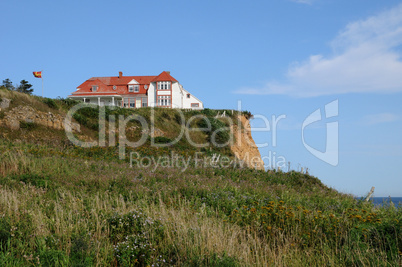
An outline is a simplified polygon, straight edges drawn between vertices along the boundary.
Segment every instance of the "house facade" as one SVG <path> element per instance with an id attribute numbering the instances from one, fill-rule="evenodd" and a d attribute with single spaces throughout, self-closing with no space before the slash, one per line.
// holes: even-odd
<path id="1" fill-rule="evenodd" d="M 118 106 L 128 108 L 153 107 L 178 108 L 183 109 L 203 109 L 203 102 L 187 91 L 183 87 L 176 79 L 172 77 L 168 71 L 164 71 L 157 76 L 123 76 L 123 72 L 119 72 L 119 76 L 109 77 L 94 77 L 87 80 L 79 86 L 76 91 L 71 94 L 69 98 L 81 101 L 87 103 L 96 104 L 102 106 Z"/>

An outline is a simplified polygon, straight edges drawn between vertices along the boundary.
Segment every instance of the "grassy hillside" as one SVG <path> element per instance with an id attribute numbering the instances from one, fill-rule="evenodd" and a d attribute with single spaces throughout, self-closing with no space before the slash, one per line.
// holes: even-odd
<path id="1" fill-rule="evenodd" d="M 380 208 L 338 192 L 322 184 L 319 179 L 299 172 L 260 171 L 232 166 L 227 168 L 198 165 L 193 161 L 188 168 L 173 166 L 157 167 L 151 162 L 149 167 L 130 166 L 128 159 L 119 160 L 117 146 L 82 148 L 70 145 L 62 131 L 36 125 L 14 131 L 0 125 L 0 240 L 0 266 L 7 266 L 148 266 L 308 266 L 312 265 L 351 266 L 397 266 L 401 264 L 402 244 L 402 210 L 391 205 Z M 184 156 L 194 156 L 197 151 L 207 155 L 217 153 L 233 157 L 227 148 L 210 147 L 195 149 L 184 140 L 167 148 L 152 147 L 150 137 L 144 146 L 131 150 L 148 157 L 168 154 L 173 151 Z M 178 122 L 174 111 L 157 109 L 156 127 L 165 133 L 164 138 L 173 139 Z M 45 100 L 41 98 L 28 98 L 32 105 L 63 114 L 74 103 L 64 100 Z M 92 138 L 97 138 L 97 112 L 89 109 L 79 113 L 83 132 Z M 150 111 L 146 109 L 136 110 L 115 109 L 106 112 L 118 114 L 141 111 L 145 118 Z M 205 140 L 211 137 L 206 133 L 195 133 L 194 140 Z M 217 111 L 205 110 L 202 115 L 213 118 Z M 25 96 L 14 95 L 13 105 L 17 105 Z M 138 132 L 134 131 L 130 138 L 138 138 Z M 192 113 L 185 113 L 187 121 Z M 199 126 L 203 121 L 194 121 Z M 157 142 L 166 142 L 162 137 Z"/>

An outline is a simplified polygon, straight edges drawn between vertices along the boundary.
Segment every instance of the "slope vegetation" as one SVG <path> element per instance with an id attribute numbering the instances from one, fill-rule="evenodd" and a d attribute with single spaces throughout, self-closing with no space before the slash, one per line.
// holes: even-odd
<path id="1" fill-rule="evenodd" d="M 151 109 L 134 110 L 115 109 L 104 111 L 109 117 L 105 126 L 107 134 L 105 146 L 81 147 L 72 144 L 62 129 L 24 121 L 14 130 L 2 123 L 0 130 L 0 266 L 36 265 L 49 266 L 266 266 L 308 266 L 312 265 L 353 266 L 397 266 L 401 264 L 402 239 L 402 211 L 391 205 L 380 208 L 338 192 L 322 184 L 319 179 L 300 172 L 267 171 L 244 167 L 235 158 L 230 147 L 194 147 L 187 139 L 168 146 L 155 146 L 151 143 L 166 144 L 179 135 L 182 119 L 175 110 L 155 109 L 154 129 L 148 128 L 145 143 L 137 148 L 127 146 L 124 160 L 119 157 L 121 131 L 117 125 L 113 126 L 113 116 L 139 114 L 151 124 Z M 50 100 L 0 91 L 1 97 L 11 99 L 10 107 L 0 113 L 25 104 L 36 110 L 65 116 L 67 110 L 76 104 L 68 100 Z M 73 134 L 78 140 L 99 141 L 99 110 L 87 106 L 75 115 L 74 123 L 80 123 L 80 130 Z M 201 115 L 186 127 L 205 127 L 206 118 L 211 120 L 212 128 L 223 129 L 218 141 L 227 141 L 231 133 L 224 131 L 228 118 L 217 117 L 218 110 L 184 111 L 185 122 L 195 115 Z M 126 127 L 125 133 L 132 142 L 138 141 L 145 131 L 134 118 Z M 212 135 L 210 130 L 189 133 L 195 142 L 211 141 Z M 215 155 L 227 156 L 234 164 L 209 160 Z M 180 159 L 191 159 L 188 163 L 175 161 L 173 155 Z M 229 112 L 229 118 L 243 115 Z M 164 165 L 152 159 L 164 159 Z M 132 151 L 135 159 L 127 157 Z M 202 160 L 194 160 L 201 153 Z M 115 140 L 109 138 L 112 132 Z"/>

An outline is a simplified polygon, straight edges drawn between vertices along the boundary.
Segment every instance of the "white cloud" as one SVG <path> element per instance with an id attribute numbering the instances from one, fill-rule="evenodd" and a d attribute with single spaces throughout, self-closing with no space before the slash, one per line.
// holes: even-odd
<path id="1" fill-rule="evenodd" d="M 378 113 L 380 114 L 375 114 L 366 116 L 363 121 L 365 125 L 374 125 L 383 123 L 392 122 L 399 120 L 399 116 L 395 114 L 389 113 Z"/>
<path id="2" fill-rule="evenodd" d="M 331 43 L 333 51 L 332 56 L 312 55 L 304 62 L 291 64 L 286 74 L 286 82 L 280 82 L 269 81 L 261 88 L 243 88 L 235 93 L 254 94 L 282 94 L 303 97 L 311 97 L 323 95 L 350 93 L 364 93 L 368 92 L 385 93 L 402 92 L 402 67 L 401 54 L 398 50 L 402 44 L 402 3 L 394 8 L 363 20 L 351 23 L 345 27 Z"/>

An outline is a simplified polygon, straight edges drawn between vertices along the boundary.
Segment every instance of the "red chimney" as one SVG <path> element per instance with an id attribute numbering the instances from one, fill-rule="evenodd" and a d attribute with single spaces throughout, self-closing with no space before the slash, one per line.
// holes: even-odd
<path id="1" fill-rule="evenodd" d="M 123 73 L 120 71 L 119 74 L 119 78 L 121 78 Z"/>

